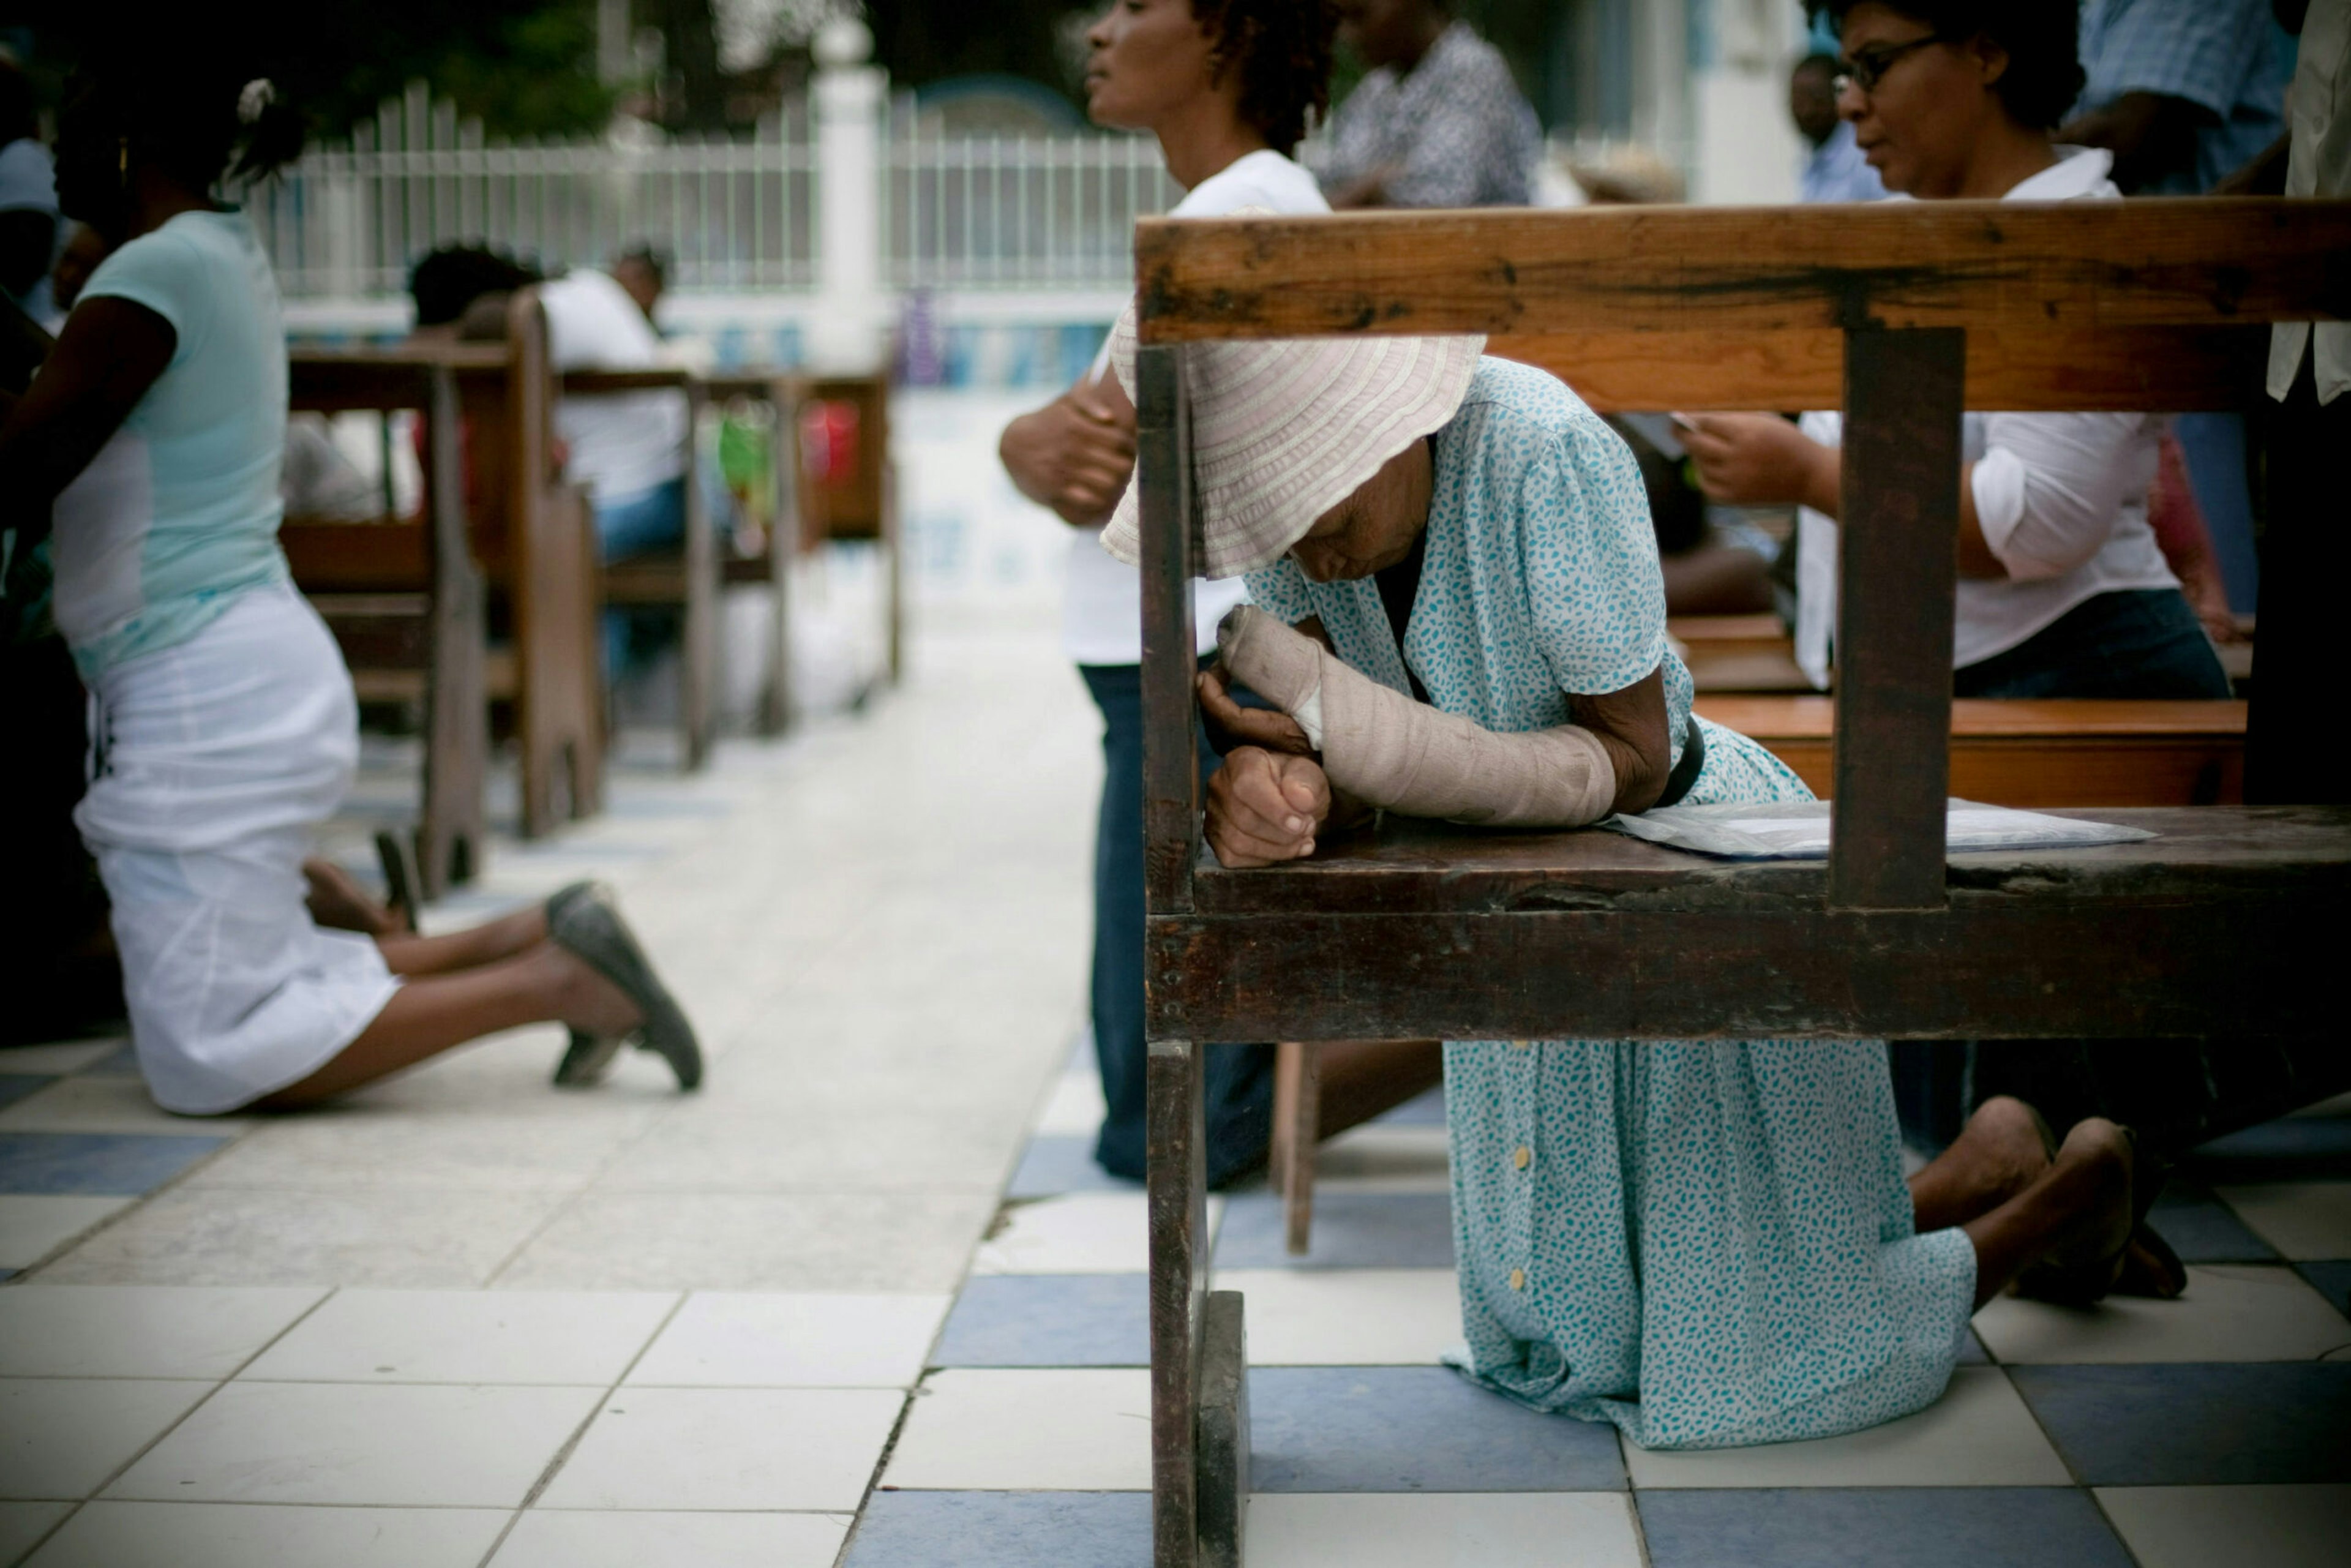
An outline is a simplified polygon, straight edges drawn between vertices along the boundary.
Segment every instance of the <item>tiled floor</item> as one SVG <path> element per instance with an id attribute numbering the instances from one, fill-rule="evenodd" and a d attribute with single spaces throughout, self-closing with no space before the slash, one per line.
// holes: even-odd
<path id="1" fill-rule="evenodd" d="M 2103 1568 L 2315 1568 L 2351 1557 L 2351 1103 L 2220 1145 L 2177 1182 L 2155 1220 L 2191 1264 L 2193 1287 L 2179 1302 L 2117 1301 L 2079 1312 L 2004 1299 L 1980 1314 L 1948 1393 L 1931 1408 L 1875 1430 L 1824 1441 L 1700 1453 L 1644 1453 L 1604 1428 L 1534 1414 L 1479 1390 L 1437 1363 L 1459 1335 L 1439 1095 L 1428 1097 L 1325 1148 L 1310 1255 L 1285 1254 L 1278 1203 L 1261 1189 L 1226 1197 L 1215 1235 L 1216 1284 L 1245 1293 L 1254 1446 L 1248 1552 L 1253 1568 L 1595 1564 L 1741 1568 L 1885 1563 Z M 1144 1282 L 1109 1221 L 1140 1226 L 1139 1196 L 1085 1158 L 1099 1097 L 1081 1060 L 1050 1093 L 1010 1187 L 1016 1201 L 948 1314 L 926 1380 L 844 1559 L 849 1568 L 1064 1563 L 1139 1568 L 1149 1561 L 1142 1370 L 1146 1359 Z"/>
<path id="2" fill-rule="evenodd" d="M 624 758 L 607 815 L 547 843 L 499 842 L 486 881 L 432 912 L 436 925 L 462 925 L 586 874 L 606 875 L 699 1023 L 713 1061 L 705 1091 L 682 1098 L 643 1057 L 592 1093 L 550 1090 L 557 1031 L 521 1030 L 307 1116 L 185 1122 L 153 1110 L 118 1039 L 0 1051 L 0 1568 L 1141 1568 L 1150 1557 L 1143 1197 L 1091 1162 L 1100 1091 L 1067 1044 L 1083 1000 L 1094 727 L 1049 625 L 943 620 L 924 629 L 912 682 L 872 711 L 769 747 L 735 743 L 697 779 Z M 2351 1104 L 2225 1139 L 2188 1164 L 2155 1217 L 2195 1270 L 2188 1299 L 2074 1312 L 2005 1301 L 1980 1314 L 1946 1397 L 1907 1421 L 1833 1441 L 1703 1454 L 1644 1454 L 1604 1428 L 1531 1413 L 1479 1390 L 1438 1363 L 1458 1334 L 1441 1098 L 1431 1095 L 1324 1149 L 1312 1253 L 1286 1254 L 1278 1204 L 1259 1187 L 1213 1204 L 1216 1281 L 1246 1295 L 1254 1448 L 1249 1561 L 1257 1568 L 1614 1568 L 1871 1563 L 2271 1568 L 2351 1560 Z M 372 817 L 406 809 L 408 752 L 379 745 L 336 852 L 361 855 Z"/>

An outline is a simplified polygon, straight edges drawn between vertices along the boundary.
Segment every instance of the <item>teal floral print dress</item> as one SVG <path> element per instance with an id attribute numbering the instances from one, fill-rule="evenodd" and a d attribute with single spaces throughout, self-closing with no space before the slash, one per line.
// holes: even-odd
<path id="1" fill-rule="evenodd" d="M 1973 1246 L 1959 1229 L 1915 1235 L 1883 1043 L 1867 1040 L 1448 1040 L 1445 1050 L 1456 1237 L 1468 1376 L 1525 1405 L 1615 1426 L 1636 1445 L 1663 1448 L 1719 1447 L 1826 1437 L 1896 1418 L 1931 1404 L 1946 1385 L 1975 1290 Z M 1624 444 L 1562 382 L 1540 371 L 1489 357 L 1455 418 L 1437 433 L 1425 567 L 1399 650 L 1374 580 L 1311 583 L 1286 559 L 1248 578 L 1252 601 L 1293 623 L 1317 617 L 1347 663 L 1402 692 L 1416 674 L 1435 706 L 1506 733 L 1571 723 L 1570 695 L 1613 693 L 1662 666 L 1677 761 L 1693 695 L 1688 673 L 1667 643 L 1662 579 L 1640 477 Z M 1706 757 L 1689 803 L 1809 800 L 1799 779 L 1753 740 L 1700 719 Z"/>

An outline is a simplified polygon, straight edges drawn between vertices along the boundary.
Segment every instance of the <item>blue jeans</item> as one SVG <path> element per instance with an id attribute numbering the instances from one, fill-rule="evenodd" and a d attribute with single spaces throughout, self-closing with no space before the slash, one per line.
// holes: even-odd
<path id="1" fill-rule="evenodd" d="M 1091 1012 L 1096 1053 L 1108 1110 L 1094 1152 L 1099 1165 L 1114 1175 L 1141 1180 L 1145 1171 L 1145 1050 L 1144 1019 L 1144 844 L 1140 668 L 1133 665 L 1081 665 L 1079 670 L 1104 719 L 1105 778 L 1098 821 L 1095 862 L 1095 935 L 1092 956 Z M 1263 1163 L 1270 1133 L 1273 1051 L 1267 1045 L 1218 1044 L 1209 1048 L 1206 1066 L 1207 1174 L 1212 1186 L 1248 1172 Z M 1204 781 L 1217 762 L 1204 733 L 1198 745 Z"/>
<path id="2" fill-rule="evenodd" d="M 681 476 L 644 490 L 597 501 L 593 507 L 601 564 L 682 544 L 685 519 L 685 480 Z M 678 616 L 674 612 L 657 608 L 606 609 L 601 620 L 606 679 L 613 679 L 674 636 Z"/>
<path id="3" fill-rule="evenodd" d="M 2229 681 L 2199 622 L 2179 590 L 2107 591 L 2083 602 L 2016 647 L 1954 671 L 1954 695 L 1962 698 L 2228 699 L 2232 694 Z"/>

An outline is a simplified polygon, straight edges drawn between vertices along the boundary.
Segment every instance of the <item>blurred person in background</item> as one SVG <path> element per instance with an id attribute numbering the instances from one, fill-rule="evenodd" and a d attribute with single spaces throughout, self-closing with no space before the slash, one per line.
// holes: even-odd
<path id="1" fill-rule="evenodd" d="M 2283 133 L 2283 95 L 2294 64 L 2292 41 L 2274 21 L 2269 0 L 2089 0 L 2081 7 L 2079 47 L 2086 84 L 2055 138 L 2062 144 L 2105 148 L 2114 154 L 2113 180 L 2127 194 L 2189 194 L 2204 192 L 2258 157 Z"/>
<path id="2" fill-rule="evenodd" d="M 37 323 L 51 324 L 57 309 L 50 298 L 49 276 L 57 246 L 58 211 L 51 155 L 40 139 L 31 84 L 15 61 L 0 52 L 0 291 Z"/>
<path id="3" fill-rule="evenodd" d="M 69 312 L 91 274 L 109 253 L 106 239 L 94 227 L 68 218 L 62 221 L 66 235 L 50 271 L 50 288 L 53 309 L 58 321 Z"/>
<path id="4" fill-rule="evenodd" d="M 1319 177 L 1333 209 L 1381 206 L 1435 208 L 1527 204 L 1541 145 L 1541 126 L 1499 52 L 1466 23 L 1453 18 L 1444 0 L 1339 0 L 1340 38 L 1370 69 L 1341 105 L 1332 121 L 1332 152 Z"/>
<path id="5" fill-rule="evenodd" d="M 1834 78 L 1838 71 L 1834 56 L 1813 53 L 1799 60 L 1792 71 L 1789 87 L 1790 113 L 1797 128 L 1812 149 L 1801 175 L 1800 200 L 1806 204 L 1876 201 L 1886 193 L 1876 170 L 1869 166 L 1855 141 L 1854 127 L 1837 113 Z"/>
<path id="6" fill-rule="evenodd" d="M 59 204 L 111 244 L 25 396 L 0 400 L 0 522 L 16 533 L 5 585 L 13 612 L 30 544 L 54 532 L 53 612 L 90 698 L 89 785 L 74 817 L 105 885 L 139 1068 L 158 1104 L 186 1115 L 311 1104 L 495 1031 L 545 1019 L 570 1025 L 575 1059 L 598 1070 L 632 1038 L 664 1053 L 688 1087 L 701 1075 L 695 1036 L 601 889 L 582 883 L 538 907 L 449 936 L 371 936 L 320 927 L 307 907 L 302 857 L 350 785 L 358 757 L 356 696 L 334 639 L 293 583 L 277 537 L 288 385 L 284 330 L 272 269 L 246 214 L 214 195 L 225 180 L 263 178 L 299 152 L 303 121 L 208 17 L 112 31 L 89 49 L 60 122 Z"/>
<path id="7" fill-rule="evenodd" d="M 1144 1174 L 1144 915 L 1140 573 L 1102 549 L 1097 536 L 1126 489 L 1134 467 L 1135 410 L 1108 369 L 1108 344 L 1082 379 L 1054 402 L 1012 421 L 1002 434 L 998 455 L 1018 488 L 1072 527 L 1064 601 L 1064 644 L 1103 717 L 1105 777 L 1097 825 L 1090 1019 L 1107 1106 L 1094 1156 L 1112 1174 L 1139 1180 Z M 1290 159 L 1312 116 L 1325 107 L 1335 14 L 1328 0 L 1122 0 L 1090 31 L 1086 80 L 1089 116 L 1099 125 L 1152 131 L 1185 195 L 1170 215 L 1209 218 L 1249 209 L 1299 214 L 1328 211 L 1313 176 Z M 1263 1045 L 1226 1044 L 1209 1052 L 1207 1067 L 1207 1176 L 1219 1186 L 1263 1164 L 1271 1120 L 1271 1051 Z M 1195 584 L 1196 653 L 1213 654 L 1218 621 L 1245 596 L 1236 581 Z M 1205 740 L 1199 750 L 1204 781 L 1217 757 Z"/>
<path id="8" fill-rule="evenodd" d="M 663 256 L 648 245 L 641 245 L 622 252 L 611 260 L 607 271 L 638 307 L 658 336 L 659 329 L 656 314 L 658 302 L 665 291 L 668 267 Z"/>

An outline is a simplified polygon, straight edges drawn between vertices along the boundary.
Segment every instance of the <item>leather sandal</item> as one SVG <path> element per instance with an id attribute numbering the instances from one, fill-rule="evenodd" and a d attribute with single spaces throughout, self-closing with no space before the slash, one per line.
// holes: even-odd
<path id="1" fill-rule="evenodd" d="M 618 913 L 608 887 L 592 882 L 562 889 L 548 902 L 549 939 L 576 955 L 627 995 L 643 1015 L 642 1023 L 626 1036 L 597 1037 L 574 1030 L 571 1048 L 556 1071 L 558 1084 L 593 1082 L 623 1044 L 632 1039 L 642 1049 L 655 1051 L 669 1062 L 683 1090 L 697 1088 L 703 1074 L 702 1058 L 692 1026 Z"/>

